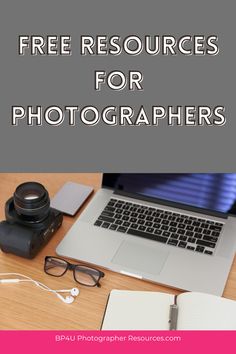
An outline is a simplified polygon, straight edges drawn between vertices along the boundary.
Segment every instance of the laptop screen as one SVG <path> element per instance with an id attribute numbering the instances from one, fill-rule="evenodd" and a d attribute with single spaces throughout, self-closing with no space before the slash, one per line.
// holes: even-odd
<path id="1" fill-rule="evenodd" d="M 139 197 L 147 197 L 153 199 L 189 206 L 196 208 L 206 209 L 213 212 L 220 212 L 234 214 L 236 215 L 236 173 L 180 173 L 166 174 L 103 174 L 103 187 L 107 187 Z"/>

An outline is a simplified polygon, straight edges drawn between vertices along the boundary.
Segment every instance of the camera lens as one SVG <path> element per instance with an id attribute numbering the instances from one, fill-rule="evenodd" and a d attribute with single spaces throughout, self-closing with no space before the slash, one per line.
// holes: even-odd
<path id="1" fill-rule="evenodd" d="M 21 218 L 30 223 L 40 222 L 48 216 L 50 208 L 50 201 L 48 193 L 44 186 L 39 183 L 35 182 L 27 182 L 18 186 L 15 191 L 14 196 L 14 203 L 15 209 L 17 213 Z"/>

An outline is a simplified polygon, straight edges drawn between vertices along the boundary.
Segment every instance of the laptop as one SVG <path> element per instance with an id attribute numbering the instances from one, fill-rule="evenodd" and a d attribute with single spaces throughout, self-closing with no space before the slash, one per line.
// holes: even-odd
<path id="1" fill-rule="evenodd" d="M 236 173 L 228 173 L 126 174 L 110 174 L 104 173 L 102 181 L 102 186 L 56 249 L 58 255 L 100 266 L 116 272 L 183 290 L 204 292 L 218 295 L 222 295 L 234 257 L 236 244 Z"/>

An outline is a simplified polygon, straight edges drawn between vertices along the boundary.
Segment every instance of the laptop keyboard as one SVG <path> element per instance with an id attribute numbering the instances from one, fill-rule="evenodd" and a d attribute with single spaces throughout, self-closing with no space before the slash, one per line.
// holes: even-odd
<path id="1" fill-rule="evenodd" d="M 210 220 L 190 216 L 178 213 L 137 204 L 116 199 L 111 199 L 94 224 L 96 226 L 153 240 L 170 245 L 210 255 L 214 253 L 215 248 L 224 224 Z"/>

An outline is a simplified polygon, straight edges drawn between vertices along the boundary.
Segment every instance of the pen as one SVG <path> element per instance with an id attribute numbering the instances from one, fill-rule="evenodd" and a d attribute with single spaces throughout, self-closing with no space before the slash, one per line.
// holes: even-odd
<path id="1" fill-rule="evenodd" d="M 177 299 L 177 295 L 175 295 L 174 300 L 174 304 L 170 305 L 169 320 L 169 330 L 176 330 L 177 328 L 178 311 Z"/>

